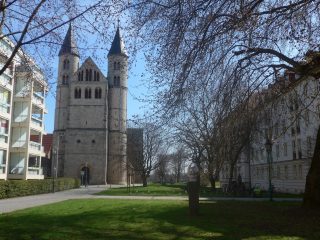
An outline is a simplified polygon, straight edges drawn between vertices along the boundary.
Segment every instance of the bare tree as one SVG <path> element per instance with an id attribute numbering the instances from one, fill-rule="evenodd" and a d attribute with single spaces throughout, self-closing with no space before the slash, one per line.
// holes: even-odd
<path id="1" fill-rule="evenodd" d="M 156 122 L 152 121 L 150 117 L 142 119 L 137 118 L 134 120 L 132 120 L 134 126 L 142 130 L 143 134 L 142 139 L 142 151 L 140 156 L 132 160 L 131 164 L 134 168 L 137 173 L 140 174 L 143 184 L 143 186 L 147 186 L 147 180 L 150 176 L 151 172 L 157 168 L 159 164 L 159 154 L 164 154 L 163 147 L 164 145 L 163 130 Z M 141 141 L 137 142 L 135 143 L 141 145 Z"/>
<path id="2" fill-rule="evenodd" d="M 157 168 L 155 170 L 155 174 L 158 178 L 161 184 L 162 184 L 166 183 L 168 174 L 169 160 L 170 156 L 166 154 L 160 154 L 158 155 L 158 159 Z"/>
<path id="3" fill-rule="evenodd" d="M 185 151 L 183 146 L 179 146 L 177 150 L 173 153 L 170 156 L 169 162 L 170 166 L 171 170 L 172 168 L 174 178 L 176 183 L 179 183 L 181 179 L 181 176 L 185 167 L 186 167 L 185 164 L 187 160 L 186 151 Z"/>
<path id="4" fill-rule="evenodd" d="M 194 93 L 199 90 L 199 85 L 214 86 L 221 80 L 214 77 L 217 73 L 228 74 L 238 82 L 250 80 L 250 85 L 261 86 L 270 83 L 281 70 L 288 70 L 297 74 L 301 80 L 319 78 L 320 74 L 318 66 L 320 57 L 319 50 L 320 26 L 319 15 L 320 1 L 314 0 L 280 0 L 268 1 L 256 0 L 182 1 L 151 1 L 146 0 L 136 3 L 133 7 L 134 22 L 138 27 L 137 35 L 146 40 L 146 46 L 153 49 L 148 56 L 155 86 L 163 89 L 159 96 L 161 103 L 169 109 L 176 110 L 188 99 L 193 97 Z M 315 187 L 319 181 L 320 175 L 315 169 L 320 169 L 320 159 L 319 154 L 314 156 L 306 184 L 305 206 L 320 205 L 319 190 Z"/>

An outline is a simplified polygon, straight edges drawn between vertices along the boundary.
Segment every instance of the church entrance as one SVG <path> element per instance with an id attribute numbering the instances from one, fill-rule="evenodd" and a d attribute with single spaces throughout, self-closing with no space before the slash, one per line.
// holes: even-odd
<path id="1" fill-rule="evenodd" d="M 87 186 L 89 183 L 89 168 L 87 167 L 83 167 L 81 170 L 81 185 L 83 185 Z"/>

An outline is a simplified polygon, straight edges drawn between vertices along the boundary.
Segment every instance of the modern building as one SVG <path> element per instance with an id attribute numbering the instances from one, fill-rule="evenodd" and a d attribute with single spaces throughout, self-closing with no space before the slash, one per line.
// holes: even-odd
<path id="1" fill-rule="evenodd" d="M 56 93 L 56 104 L 53 149 L 54 161 L 54 171 L 57 176 L 74 177 L 84 179 L 90 184 L 127 184 L 127 129 L 126 125 L 127 117 L 127 89 L 128 67 L 128 57 L 118 27 L 108 55 L 108 73 L 106 77 L 93 60 L 89 56 L 80 66 L 80 55 L 75 40 L 71 24 L 59 53 L 58 83 Z"/>
<path id="2" fill-rule="evenodd" d="M 317 132 L 320 124 L 320 83 L 319 79 L 301 79 L 293 73 L 286 72 L 284 76 L 279 78 L 276 82 L 258 94 L 254 95 L 252 101 L 260 102 L 260 107 L 258 107 L 258 118 L 251 142 L 244 149 L 233 174 L 235 182 L 240 175 L 242 180 L 247 186 L 256 187 L 267 190 L 269 189 L 269 169 L 268 156 L 270 161 L 271 182 L 275 191 L 291 193 L 304 193 L 306 177 L 309 170 L 314 149 Z M 222 169 L 220 176 L 222 184 L 226 186 L 228 182 L 229 172 L 228 166 L 226 164 Z M 272 151 L 269 157 L 266 148 L 266 142 L 269 138 L 272 143 Z"/>
<path id="3" fill-rule="evenodd" d="M 21 51 L 19 51 L 6 71 L 0 75 L 0 175 L 0 179 L 44 179 L 41 160 L 44 155 L 42 144 L 42 137 L 44 133 L 44 115 L 47 111 L 45 105 L 45 95 L 47 91 L 47 83 L 42 72 L 31 58 Z M 0 43 L 0 68 L 2 68 L 13 51 L 14 45 L 8 38 L 1 38 Z"/>

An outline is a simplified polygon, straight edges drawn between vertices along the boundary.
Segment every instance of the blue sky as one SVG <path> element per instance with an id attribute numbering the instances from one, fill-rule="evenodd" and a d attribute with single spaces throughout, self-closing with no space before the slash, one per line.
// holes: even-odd
<path id="1" fill-rule="evenodd" d="M 142 80 L 141 75 L 147 75 L 146 71 L 144 58 L 142 54 L 138 54 L 135 59 L 136 59 L 130 68 L 128 82 L 128 97 L 127 101 L 128 105 L 128 120 L 134 115 L 141 114 L 149 107 L 142 102 L 137 99 L 142 98 L 148 91 L 144 81 L 145 77 Z M 49 113 L 45 115 L 45 129 L 47 133 L 52 133 L 54 129 L 55 96 L 56 84 L 55 84 L 57 77 L 58 57 L 57 55 L 52 64 L 52 70 L 53 74 L 52 79 L 47 79 L 50 83 L 50 89 L 47 95 L 46 101 L 46 105 Z M 107 58 L 108 50 L 111 46 L 111 41 L 109 46 L 106 46 L 106 49 L 97 50 L 93 50 L 81 51 L 81 49 L 90 49 L 90 46 L 83 45 L 80 40 L 78 42 L 78 46 L 80 49 L 80 64 L 82 64 L 87 57 L 91 56 L 93 60 L 97 63 L 98 67 L 101 69 L 105 76 L 107 75 Z M 125 44 L 127 47 L 127 51 L 130 59 L 130 49 L 126 43 L 130 39 L 126 39 L 125 34 L 122 34 Z M 113 36 L 115 33 L 115 28 L 111 28 L 108 30 L 113 31 Z M 67 33 L 67 25 L 65 31 Z"/>

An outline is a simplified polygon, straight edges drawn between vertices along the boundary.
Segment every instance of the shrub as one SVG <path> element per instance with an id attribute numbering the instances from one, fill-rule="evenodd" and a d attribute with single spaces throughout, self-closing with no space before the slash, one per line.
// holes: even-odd
<path id="1" fill-rule="evenodd" d="M 31 195 L 39 194 L 48 193 L 53 191 L 53 179 L 46 179 L 42 180 L 9 180 L 5 181 L 0 179 L 0 199 Z M 59 178 L 54 180 L 55 184 L 55 191 L 61 191 L 80 187 L 80 182 L 78 179 L 68 178 Z"/>

